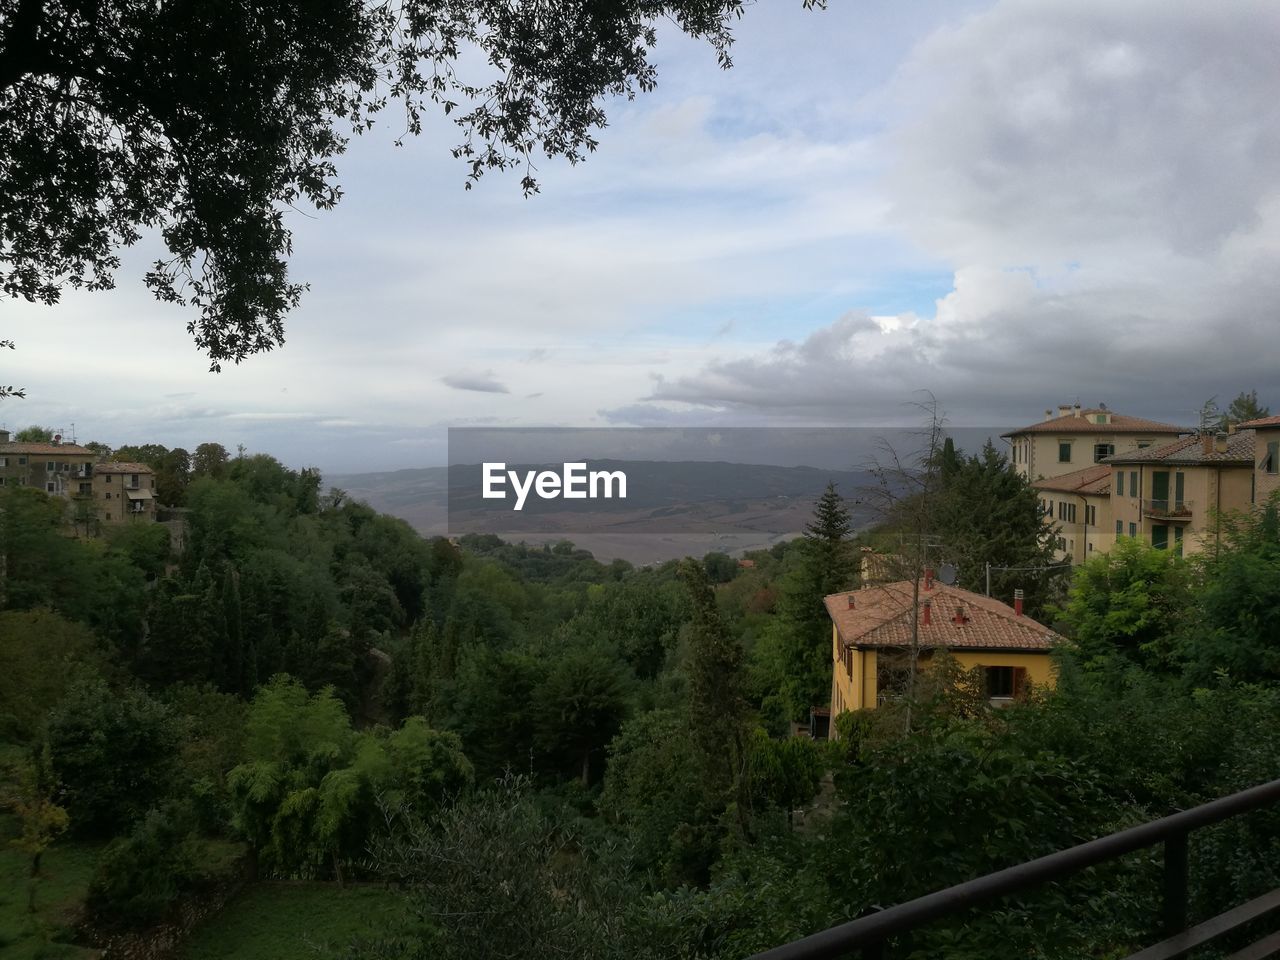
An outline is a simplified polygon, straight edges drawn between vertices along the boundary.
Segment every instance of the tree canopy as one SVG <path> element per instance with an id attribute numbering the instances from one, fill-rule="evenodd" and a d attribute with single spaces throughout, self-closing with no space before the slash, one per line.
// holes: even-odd
<path id="1" fill-rule="evenodd" d="M 745 0 L 618 0 L 604 5 L 555 0 L 403 0 L 399 2 L 231 0 L 220 4 L 154 3 L 141 0 L 0 0 L 0 292 L 52 305 L 65 287 L 98 290 L 112 287 L 121 249 L 158 229 L 168 252 L 145 276 L 156 297 L 195 309 L 187 327 L 214 367 L 282 344 L 285 313 L 297 304 L 305 286 L 292 280 L 286 267 L 292 241 L 284 214 L 297 203 L 328 210 L 342 197 L 336 162 L 351 134 L 364 132 L 387 106 L 397 104 L 409 133 L 420 133 L 425 110 L 439 108 L 460 127 L 453 154 L 465 162 L 470 184 L 491 169 L 523 168 L 523 190 L 535 192 L 534 156 L 585 159 L 606 119 L 600 99 L 653 89 L 657 73 L 649 58 L 662 19 L 709 43 L 724 67 L 730 66 L 731 22 L 742 14 Z"/>

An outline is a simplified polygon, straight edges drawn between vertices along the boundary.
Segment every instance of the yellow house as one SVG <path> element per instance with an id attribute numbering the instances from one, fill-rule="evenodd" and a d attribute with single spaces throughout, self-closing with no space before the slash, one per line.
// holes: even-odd
<path id="1" fill-rule="evenodd" d="M 1146 448 L 1189 432 L 1181 427 L 1111 412 L 1103 404 L 1096 408 L 1083 409 L 1078 405 L 1059 406 L 1057 412 L 1046 410 L 1044 420 L 1002 435 L 1010 443 L 1010 463 L 1014 470 L 1030 481 L 1057 477 L 1087 468 L 1113 455 Z"/>
<path id="2" fill-rule="evenodd" d="M 1280 416 L 1274 416 L 1242 423 L 1240 427 L 1252 429 L 1255 437 L 1253 454 L 1254 466 L 1253 495 L 1252 500 L 1255 504 L 1263 504 L 1280 489 Z"/>
<path id="3" fill-rule="evenodd" d="M 926 662 L 935 650 L 947 649 L 965 669 L 980 667 L 985 671 L 988 694 L 993 703 L 1011 702 L 1028 682 L 1050 686 L 1054 681 L 1049 653 L 1059 638 L 1052 630 L 1000 601 L 936 581 L 928 572 L 919 585 L 918 604 L 910 580 L 831 595 L 824 601 L 833 625 L 833 669 L 831 711 L 833 717 L 844 711 L 873 708 L 901 693 L 909 668 L 914 620 L 918 625 L 917 635 L 921 662 Z"/>
<path id="4" fill-rule="evenodd" d="M 1113 521 L 1111 504 L 1112 468 L 1104 463 L 1048 479 L 1037 480 L 1032 484 L 1039 497 L 1042 511 L 1052 522 L 1057 533 L 1055 559 L 1076 564 L 1082 563 L 1096 554 L 1109 551 L 1114 542 Z"/>
<path id="5" fill-rule="evenodd" d="M 98 515 L 103 522 L 120 523 L 128 521 L 155 521 L 155 477 L 152 468 L 144 464 L 121 462 L 102 462 L 93 467 L 92 494 Z"/>
<path id="6" fill-rule="evenodd" d="M 1154 547 L 1172 549 L 1184 556 L 1196 553 L 1215 543 L 1219 534 L 1218 515 L 1226 511 L 1249 509 L 1255 498 L 1255 430 L 1243 430 L 1230 435 L 1205 433 L 1181 438 L 1172 443 L 1111 457 L 1106 462 L 1113 472 L 1111 494 L 1114 535 L 1139 537 Z"/>
<path id="7" fill-rule="evenodd" d="M 0 485 L 28 486 L 43 490 L 50 495 L 68 498 L 87 491 L 95 457 L 92 450 L 70 443 L 63 443 L 58 437 L 52 442 L 10 442 L 8 431 L 0 430 Z"/>

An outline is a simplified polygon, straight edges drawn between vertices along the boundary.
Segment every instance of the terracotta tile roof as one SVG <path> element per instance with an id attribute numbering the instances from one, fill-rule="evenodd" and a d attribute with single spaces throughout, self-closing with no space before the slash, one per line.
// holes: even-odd
<path id="1" fill-rule="evenodd" d="M 1191 465 L 1210 463 L 1229 463 L 1252 467 L 1254 450 L 1254 431 L 1244 429 L 1228 437 L 1226 451 L 1222 453 L 1216 452 L 1216 447 L 1211 445 L 1210 452 L 1205 453 L 1203 436 L 1198 435 L 1181 438 L 1171 443 L 1115 455 L 1106 459 L 1103 463 L 1117 465 L 1123 464 L 1160 463 Z"/>
<path id="2" fill-rule="evenodd" d="M 65 443 L 60 444 L 44 443 L 10 442 L 0 444 L 0 454 L 11 455 L 15 454 L 52 455 L 62 454 L 73 456 L 94 456 L 93 451 L 77 445 Z"/>
<path id="3" fill-rule="evenodd" d="M 1032 486 L 1037 489 L 1104 496 L 1109 495 L 1113 470 L 1105 464 L 1100 464 L 1048 479 L 1041 479 L 1033 482 Z"/>
<path id="4" fill-rule="evenodd" d="M 920 598 L 931 602 L 931 623 L 919 626 L 919 643 L 926 648 L 1049 651 L 1059 638 L 1053 631 L 1029 617 L 1016 615 L 1011 607 L 997 600 L 935 581 L 928 591 L 921 585 Z M 829 596 L 823 601 L 844 645 L 856 647 L 910 647 L 912 631 L 912 582 L 908 580 Z M 953 621 L 957 608 L 963 608 L 967 619 L 963 624 Z M 849 597 L 853 598 L 856 607 L 849 609 Z"/>
<path id="5" fill-rule="evenodd" d="M 94 473 L 131 474 L 153 474 L 153 470 L 150 466 L 132 462 L 120 462 L 109 461 L 95 464 Z"/>
<path id="6" fill-rule="evenodd" d="M 1267 428 L 1276 427 L 1280 428 L 1280 416 L 1271 416 L 1249 421 L 1239 424 L 1237 428 Z"/>
<path id="7" fill-rule="evenodd" d="M 1186 428 L 1155 421 L 1119 414 L 1100 408 L 1082 409 L 1079 415 L 1070 414 L 1043 421 L 1002 434 L 1002 438 L 1031 433 L 1106 433 L 1177 434 L 1190 432 Z M 1090 419 L 1099 414 L 1110 414 L 1110 423 L 1100 424 Z"/>

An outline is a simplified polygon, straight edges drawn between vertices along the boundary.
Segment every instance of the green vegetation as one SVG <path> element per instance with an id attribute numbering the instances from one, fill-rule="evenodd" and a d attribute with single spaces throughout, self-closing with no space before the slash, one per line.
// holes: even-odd
<path id="1" fill-rule="evenodd" d="M 398 898 L 380 886 L 361 886 L 342 889 L 330 884 L 261 883 L 248 886 L 219 915 L 197 928 L 181 952 L 181 960 L 309 960 L 325 955 L 326 948 L 342 949 L 355 938 L 367 936 L 398 918 Z"/>
<path id="2" fill-rule="evenodd" d="M 1192 562 L 1129 540 L 1077 569 L 1053 616 L 1073 642 L 1058 652 L 1059 685 L 994 711 L 979 677 L 938 653 L 901 701 L 835 718 L 837 743 L 788 736 L 791 722 L 826 700 L 831 639 L 822 597 L 856 583 L 856 547 L 894 543 L 918 561 L 941 540 L 969 585 L 988 556 L 1010 567 L 1043 564 L 1051 534 L 1029 489 L 990 447 L 971 457 L 940 442 L 876 530 L 855 534 L 837 490 L 827 490 L 804 537 L 737 562 L 718 554 L 642 570 L 600 562 L 568 543 L 536 548 L 483 537 L 431 541 L 275 460 L 199 447 L 185 491 L 191 529 L 180 556 L 142 526 L 93 543 L 66 537 L 56 507 L 38 490 L 1 491 L 0 728 L 5 840 L 0 933 L 31 956 L 75 935 L 68 926 L 79 915 L 101 931 L 144 931 L 221 878 L 256 877 L 233 905 L 196 932 L 186 956 L 306 956 L 313 940 L 325 955 L 368 958 L 737 957 L 909 897 L 1272 778 L 1280 764 L 1280 674 L 1272 620 L 1280 602 L 1280 513 L 1221 518 L 1222 546 Z M 1158 912 L 1158 858 L 1145 854 L 894 944 L 894 957 L 1114 957 L 1150 938 Z M 1280 821 L 1265 813 L 1204 833 L 1193 848 L 1193 908 L 1201 917 L 1280 883 Z M 911 539 L 926 521 L 940 536 Z"/>

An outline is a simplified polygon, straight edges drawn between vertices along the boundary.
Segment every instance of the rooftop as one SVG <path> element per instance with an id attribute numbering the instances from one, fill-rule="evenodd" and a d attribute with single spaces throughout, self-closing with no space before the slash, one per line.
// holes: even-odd
<path id="1" fill-rule="evenodd" d="M 1001 437 L 1010 437 L 1030 433 L 1101 433 L 1105 434 L 1128 433 L 1153 434 L 1180 434 L 1189 432 L 1187 428 L 1146 419 L 1119 414 L 1104 408 L 1100 407 L 1073 411 L 1005 433 Z M 1106 415 L 1109 422 L 1097 423 L 1096 417 Z"/>
<path id="2" fill-rule="evenodd" d="M 997 600 L 933 580 L 930 589 L 921 582 L 919 594 L 922 607 L 926 599 L 931 605 L 931 622 L 927 625 L 921 623 L 918 634 L 921 648 L 1039 651 L 1049 651 L 1059 638 L 1051 629 L 1028 617 L 1017 615 L 1011 607 Z M 823 601 L 843 644 L 856 647 L 911 647 L 913 614 L 912 581 L 908 580 L 829 596 Z M 962 623 L 955 620 L 957 609 L 963 609 L 966 620 Z M 849 608 L 849 598 L 853 598 L 854 608 Z"/>
<path id="3" fill-rule="evenodd" d="M 1237 425 L 1239 429 L 1252 428 L 1280 428 L 1280 416 L 1270 416 L 1245 422 Z"/>
<path id="4" fill-rule="evenodd" d="M 25 442 L 8 442 L 0 444 L 0 455 L 10 454 L 55 455 L 59 454 L 75 456 L 94 456 L 93 451 L 75 444 L 65 443 Z"/>
<path id="5" fill-rule="evenodd" d="M 1112 469 L 1105 464 L 1100 464 L 1051 478 L 1037 480 L 1031 485 L 1036 489 L 1105 496 L 1110 494 Z"/>
<path id="6" fill-rule="evenodd" d="M 95 464 L 94 473 L 143 474 L 150 474 L 154 472 L 152 468 L 144 464 L 129 462 L 120 462 L 106 461 Z"/>
<path id="7" fill-rule="evenodd" d="M 1228 436 L 1225 452 L 1217 452 L 1215 438 L 1196 435 L 1181 438 L 1170 443 L 1115 455 L 1106 459 L 1103 463 L 1114 465 L 1125 464 L 1162 463 L 1184 465 L 1195 465 L 1209 463 L 1226 463 L 1252 466 L 1254 450 L 1254 431 L 1244 430 Z M 1209 444 L 1209 451 L 1205 451 L 1206 438 Z"/>

